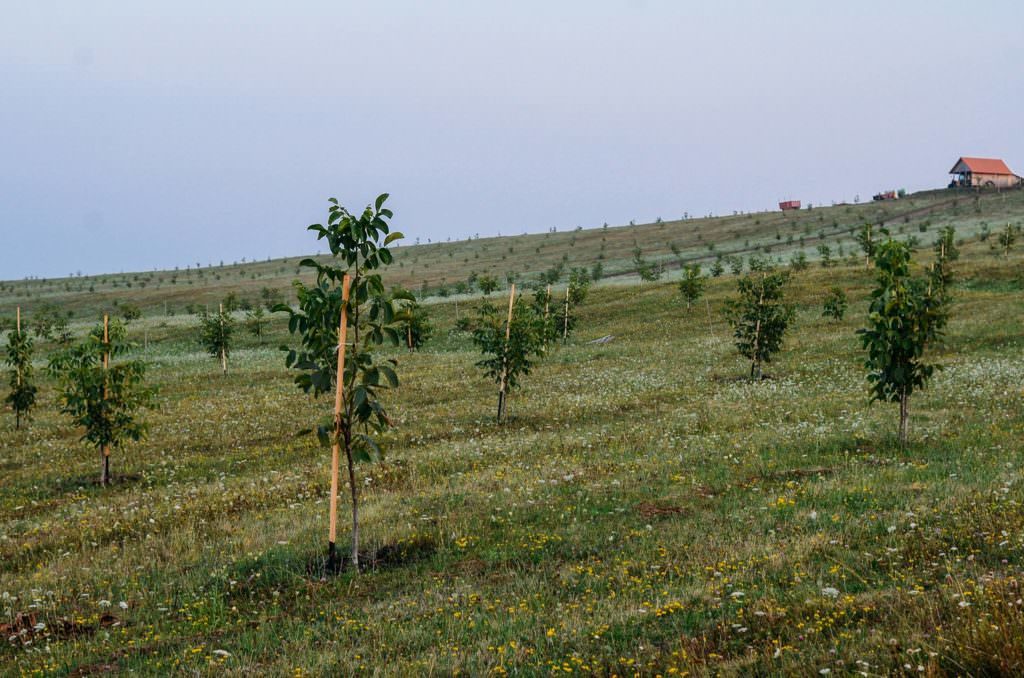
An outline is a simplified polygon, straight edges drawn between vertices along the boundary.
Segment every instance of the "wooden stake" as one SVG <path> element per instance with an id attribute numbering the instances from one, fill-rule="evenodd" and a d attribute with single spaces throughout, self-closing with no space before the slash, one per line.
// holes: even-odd
<path id="1" fill-rule="evenodd" d="M 21 313 L 20 306 L 18 306 L 16 312 L 16 336 L 21 340 Z M 21 384 L 21 375 L 20 364 L 17 371 L 17 384 L 20 388 Z"/>
<path id="2" fill-rule="evenodd" d="M 222 370 L 224 374 L 226 374 L 227 368 L 227 359 L 225 347 L 223 343 L 224 335 L 224 316 L 223 306 L 222 302 L 219 306 L 219 321 L 221 329 L 221 340 L 222 344 L 221 349 L 221 354 Z"/>
<path id="3" fill-rule="evenodd" d="M 513 316 L 513 310 L 515 298 L 515 283 L 511 283 L 507 323 L 505 336 L 506 340 L 505 354 L 503 357 L 503 364 L 499 387 L 499 398 L 497 419 L 500 422 L 504 413 L 507 384 L 507 372 L 508 368 L 507 361 L 507 349 L 511 334 L 511 324 Z"/>
<path id="4" fill-rule="evenodd" d="M 329 501 L 329 565 L 333 566 L 336 558 L 337 504 L 339 476 L 340 441 L 342 417 L 345 354 L 347 335 L 347 311 L 350 289 L 350 277 L 346 273 L 343 277 L 342 286 L 342 295 L 343 303 L 340 316 L 335 404 L 334 409 L 334 440 L 332 448 L 331 469 L 331 487 Z"/>
<path id="5" fill-rule="evenodd" d="M 570 291 L 568 286 L 566 290 L 565 306 L 565 310 L 563 328 L 563 343 L 565 343 L 567 339 L 568 326 L 569 314 L 569 295 Z"/>
<path id="6" fill-rule="evenodd" d="M 103 337 L 104 347 L 103 364 L 104 376 L 103 397 L 105 403 L 108 396 L 107 376 L 106 372 L 109 368 L 109 316 L 104 313 Z M 110 448 L 108 444 L 104 444 L 101 449 L 103 460 L 103 467 L 101 475 L 101 484 L 106 484 L 110 482 L 109 465 Z"/>

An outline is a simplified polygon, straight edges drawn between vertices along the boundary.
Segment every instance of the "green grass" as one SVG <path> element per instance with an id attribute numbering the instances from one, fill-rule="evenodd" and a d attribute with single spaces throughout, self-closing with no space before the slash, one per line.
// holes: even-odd
<path id="1" fill-rule="evenodd" d="M 706 298 L 688 312 L 672 283 L 596 286 L 581 309 L 578 334 L 546 357 L 511 400 L 511 422 L 494 425 L 495 389 L 472 366 L 478 358 L 467 336 L 452 332 L 456 306 L 448 302 L 431 305 L 437 336 L 418 354 L 397 353 L 402 386 L 387 396 L 399 425 L 385 437 L 386 461 L 359 467 L 367 550 L 387 550 L 375 570 L 324 577 L 329 455 L 298 431 L 314 424 L 332 403 L 311 401 L 293 386 L 276 346 L 287 338 L 278 318 L 263 347 L 244 335 L 226 377 L 195 343 L 195 318 L 152 314 L 130 326 L 161 395 L 148 440 L 114 453 L 112 468 L 124 480 L 106 489 L 95 485 L 100 460 L 56 412 L 53 384 L 44 380 L 37 419 L 19 432 L 7 412 L 0 423 L 0 674 L 86 675 L 115 669 L 149 675 L 547 674 L 567 672 L 604 675 L 888 673 L 1012 674 L 1024 671 L 1024 482 L 1024 340 L 1021 254 L 994 258 L 985 243 L 970 242 L 958 267 L 961 278 L 945 345 L 936 355 L 944 367 L 927 391 L 911 399 L 911 446 L 897 448 L 895 406 L 869 405 L 857 337 L 872 279 L 861 263 L 825 270 L 816 265 L 796 276 L 789 291 L 799 306 L 795 328 L 762 384 L 743 379 L 749 368 L 735 353 L 721 311 L 736 284 L 730 275 L 711 281 Z M 830 286 L 841 285 L 851 297 L 847 318 L 839 323 L 821 317 L 821 301 Z M 89 299 L 68 297 L 83 332 Z M 215 301 L 223 287 L 192 288 Z M 616 339 L 602 346 L 585 343 L 610 333 Z"/>

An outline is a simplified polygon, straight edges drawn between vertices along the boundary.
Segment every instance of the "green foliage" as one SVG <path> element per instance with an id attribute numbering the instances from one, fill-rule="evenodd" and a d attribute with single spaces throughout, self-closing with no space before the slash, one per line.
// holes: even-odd
<path id="1" fill-rule="evenodd" d="M 270 321 L 262 307 L 256 307 L 246 312 L 246 319 L 245 324 L 250 333 L 256 337 L 260 343 L 262 343 L 264 331 Z"/>
<path id="2" fill-rule="evenodd" d="M 8 333 L 7 357 L 5 361 L 11 368 L 9 383 L 11 389 L 4 402 L 10 405 L 16 416 L 16 428 L 20 428 L 21 419 L 31 420 L 31 411 L 35 405 L 38 389 L 33 380 L 33 367 L 32 362 L 33 348 L 33 340 L 26 331 L 18 332 L 13 330 Z"/>
<path id="3" fill-rule="evenodd" d="M 411 350 L 419 349 L 430 337 L 433 333 L 433 328 L 429 320 L 429 315 L 426 309 L 412 298 L 408 291 L 399 289 L 392 292 L 392 298 L 404 300 L 399 302 L 399 307 L 396 311 L 396 321 L 401 325 L 405 345 Z"/>
<path id="4" fill-rule="evenodd" d="M 633 263 L 637 273 L 643 282 L 654 282 L 661 278 L 663 269 L 659 266 L 648 261 L 643 257 L 642 251 L 637 245 L 633 250 Z"/>
<path id="5" fill-rule="evenodd" d="M 590 287 L 591 281 L 589 274 L 585 268 L 574 268 L 570 271 L 568 287 L 570 306 L 574 307 L 582 304 L 586 297 Z"/>
<path id="6" fill-rule="evenodd" d="M 806 270 L 808 267 L 808 262 L 806 254 L 802 249 L 791 256 L 789 264 L 791 269 L 798 272 Z"/>
<path id="7" fill-rule="evenodd" d="M 679 283 L 679 288 L 680 292 L 687 304 L 687 308 L 690 308 L 693 302 L 697 300 L 703 295 L 706 284 L 706 279 L 701 274 L 701 268 L 699 264 L 686 265 L 683 270 L 683 277 Z"/>
<path id="8" fill-rule="evenodd" d="M 823 268 L 828 268 L 834 265 L 835 263 L 832 259 L 832 251 L 830 246 L 824 243 L 821 243 L 816 247 L 820 257 L 820 263 Z"/>
<path id="9" fill-rule="evenodd" d="M 833 286 L 824 299 L 822 317 L 830 317 L 838 321 L 842 320 L 848 305 L 848 300 L 845 292 L 841 287 Z"/>
<path id="10" fill-rule="evenodd" d="M 199 315 L 200 327 L 199 338 L 200 342 L 211 356 L 221 360 L 223 372 L 227 371 L 227 363 L 232 347 L 235 321 L 225 307 L 216 313 L 208 313 L 204 310 Z"/>
<path id="11" fill-rule="evenodd" d="M 937 366 L 924 360 L 925 351 L 941 337 L 948 318 L 949 295 L 941 284 L 943 261 L 937 267 L 940 271 L 937 278 L 933 268 L 931 276 L 912 276 L 911 271 L 911 250 L 905 243 L 889 240 L 879 246 L 875 255 L 875 264 L 878 270 L 878 284 L 872 292 L 866 328 L 858 330 L 864 348 L 869 353 L 865 362 L 873 401 L 899 402 L 901 406 L 900 441 L 905 444 L 908 401 L 914 391 L 924 388 Z"/>
<path id="12" fill-rule="evenodd" d="M 241 302 L 238 294 L 232 291 L 226 295 L 222 303 L 223 311 L 229 314 L 239 310 L 241 306 Z"/>
<path id="13" fill-rule="evenodd" d="M 709 271 L 711 276 L 715 278 L 720 277 L 724 272 L 724 268 L 723 259 L 722 255 L 718 255 L 712 264 Z"/>
<path id="14" fill-rule="evenodd" d="M 604 277 L 604 272 L 603 265 L 601 261 L 597 261 L 591 268 L 590 273 L 591 280 L 596 281 L 600 280 Z"/>
<path id="15" fill-rule="evenodd" d="M 32 317 L 35 337 L 66 344 L 71 340 L 71 334 L 69 328 L 68 317 L 60 307 L 50 302 L 45 302 L 38 307 Z"/>
<path id="16" fill-rule="evenodd" d="M 855 239 L 864 255 L 866 262 L 870 262 L 875 255 L 877 248 L 879 239 L 883 237 L 888 237 L 889 231 L 883 227 L 879 226 L 875 226 L 870 223 L 865 223 L 857 232 Z"/>
<path id="17" fill-rule="evenodd" d="M 762 374 L 762 363 L 769 363 L 773 355 L 780 350 L 784 336 L 794 316 L 795 310 L 793 305 L 784 302 L 784 289 L 789 277 L 789 272 L 762 271 L 750 274 L 738 280 L 739 297 L 726 302 L 727 317 L 733 328 L 736 346 L 741 355 L 751 360 L 751 376 L 760 380 Z"/>
<path id="18" fill-rule="evenodd" d="M 104 343 L 102 326 L 96 328 L 80 343 L 64 350 L 52 357 L 49 364 L 49 372 L 61 382 L 60 405 L 61 412 L 70 416 L 75 425 L 84 428 L 83 440 L 100 449 L 121 447 L 129 441 L 138 441 L 145 437 L 147 426 L 137 418 L 139 409 L 154 409 L 155 390 L 144 385 L 146 366 L 143 361 L 136 360 L 123 362 L 104 368 L 103 356 L 108 353 L 112 360 L 130 348 L 123 324 L 111 322 L 108 335 L 109 340 Z M 106 482 L 107 470 L 105 465 L 102 480 Z"/>
<path id="19" fill-rule="evenodd" d="M 350 296 L 347 302 L 346 360 L 341 378 L 343 385 L 342 412 L 333 422 L 316 427 L 322 445 L 337 444 L 344 450 L 348 468 L 353 521 L 352 538 L 352 562 L 358 568 L 359 558 L 358 488 L 355 477 L 354 462 L 380 459 L 382 453 L 376 434 L 386 431 L 392 423 L 381 398 L 381 392 L 399 385 L 395 359 L 379 360 L 373 349 L 386 341 L 398 346 L 400 329 L 395 307 L 397 301 L 415 302 L 411 293 L 401 290 L 390 295 L 386 293 L 378 270 L 394 261 L 388 245 L 404 236 L 391 230 L 388 222 L 393 216 L 392 211 L 383 206 L 389 195 L 381 194 L 373 204 L 355 216 L 331 197 L 327 225 L 315 224 L 307 227 L 327 243 L 332 256 L 342 265 L 322 264 L 310 258 L 301 261 L 299 266 L 314 269 L 316 282 L 308 286 L 300 281 L 294 283 L 298 299 L 298 310 L 280 304 L 273 310 L 289 313 L 289 332 L 299 338 L 298 348 L 281 347 L 287 352 L 285 366 L 300 371 L 293 381 L 305 392 L 316 396 L 334 392 L 339 378 L 337 367 L 340 319 L 343 305 L 343 281 L 346 274 L 351 277 Z"/>
<path id="20" fill-rule="evenodd" d="M 121 312 L 121 315 L 125 322 L 129 323 L 142 317 L 141 309 L 135 304 L 129 302 L 120 304 L 119 308 Z"/>
<path id="21" fill-rule="evenodd" d="M 493 276 L 487 275 L 482 275 L 477 280 L 477 285 L 482 293 L 486 296 L 498 289 L 499 285 L 498 281 Z"/>
<path id="22" fill-rule="evenodd" d="M 1016 241 L 1016 234 L 1013 226 L 1009 223 L 1007 223 L 1003 230 L 999 234 L 997 240 L 1000 251 L 1001 250 L 1004 257 L 1008 255 L 1013 246 Z"/>
<path id="23" fill-rule="evenodd" d="M 518 387 L 523 377 L 529 375 L 536 359 L 543 355 L 546 335 L 543 317 L 536 312 L 535 306 L 526 306 L 518 296 L 513 304 L 512 321 L 508 323 L 507 310 L 485 301 L 479 310 L 473 333 L 473 342 L 486 357 L 475 364 L 499 386 L 497 419 L 500 423 L 504 417 L 507 392 Z"/>

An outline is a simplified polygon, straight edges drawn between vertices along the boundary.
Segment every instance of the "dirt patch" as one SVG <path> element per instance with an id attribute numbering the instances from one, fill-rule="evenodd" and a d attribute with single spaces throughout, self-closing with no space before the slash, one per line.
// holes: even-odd
<path id="1" fill-rule="evenodd" d="M 683 514 L 687 512 L 683 507 L 679 506 L 649 502 L 643 502 L 638 505 L 637 510 L 641 515 L 647 518 L 656 517 L 660 517 Z"/>
<path id="2" fill-rule="evenodd" d="M 22 644 L 37 638 L 54 637 L 62 639 L 79 637 L 89 635 L 102 628 L 109 628 L 120 624 L 120 620 L 109 613 L 102 615 L 97 622 L 92 624 L 80 623 L 64 618 L 48 622 L 41 622 L 35 613 L 16 613 L 9 622 L 0 624 L 0 637 L 6 638 L 13 644 Z"/>
<path id="3" fill-rule="evenodd" d="M 433 540 L 427 537 L 416 537 L 412 539 L 384 545 L 374 550 L 359 551 L 359 572 L 384 570 L 401 567 L 427 559 L 436 551 L 436 545 Z M 352 560 L 349 554 L 339 554 L 332 563 L 325 555 L 319 555 L 308 561 L 306 571 L 311 576 L 322 579 L 329 575 L 337 575 L 352 569 Z"/>

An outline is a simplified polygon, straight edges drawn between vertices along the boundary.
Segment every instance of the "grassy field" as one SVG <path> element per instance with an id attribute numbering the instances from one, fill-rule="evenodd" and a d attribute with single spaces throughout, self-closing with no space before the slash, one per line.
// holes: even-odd
<path id="1" fill-rule="evenodd" d="M 469 336 L 452 331 L 457 307 L 446 299 L 430 306 L 436 335 L 419 353 L 396 352 L 403 385 L 388 396 L 399 425 L 386 436 L 386 461 L 360 467 L 364 542 L 377 562 L 365 573 L 324 576 L 329 456 L 301 431 L 331 408 L 297 391 L 276 347 L 287 339 L 279 319 L 263 345 L 245 336 L 227 375 L 195 345 L 195 317 L 156 312 L 163 303 L 216 302 L 227 291 L 286 284 L 295 261 L 231 268 L 183 283 L 111 288 L 112 275 L 92 293 L 74 290 L 79 280 L 5 283 L 2 310 L 51 298 L 74 310 L 80 334 L 91 312 L 115 298 L 141 303 L 151 311 L 129 327 L 161 393 L 148 440 L 115 454 L 116 484 L 98 488 L 99 459 L 57 412 L 53 384 L 44 379 L 38 417 L 18 432 L 8 411 L 0 421 L 0 675 L 87 675 L 118 671 L 152 675 L 465 675 L 1018 674 L 1024 671 L 1024 256 L 997 257 L 971 234 L 1024 216 L 1022 193 L 947 201 L 941 192 L 908 202 L 699 221 L 718 251 L 750 242 L 782 242 L 822 214 L 851 227 L 875 209 L 933 208 L 900 224 L 928 244 L 938 226 L 953 222 L 965 243 L 947 341 L 936 355 L 944 367 L 927 391 L 911 401 L 911 446 L 896 445 L 897 407 L 869 404 L 855 329 L 862 324 L 873 275 L 860 263 L 796 273 L 789 292 L 799 306 L 795 328 L 763 383 L 750 383 L 722 317 L 723 301 L 735 292 L 735 276 L 712 279 L 705 300 L 688 311 L 672 283 L 632 284 L 627 263 L 634 236 L 649 257 L 668 257 L 667 241 L 696 256 L 694 221 L 403 248 L 398 282 L 414 285 L 427 266 L 449 278 L 466 267 L 457 260 L 523 249 L 514 266 L 537 271 L 558 261 L 573 239 L 587 251 L 569 264 L 591 266 L 607 236 L 608 269 L 621 265 L 621 281 L 592 288 L 571 342 L 552 351 L 512 397 L 510 422 L 494 425 L 495 388 L 478 374 Z M 822 318 L 821 301 L 830 285 L 841 285 L 851 297 L 846 320 Z"/>

